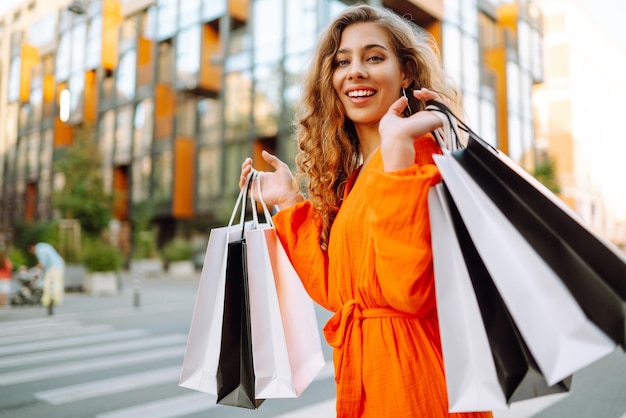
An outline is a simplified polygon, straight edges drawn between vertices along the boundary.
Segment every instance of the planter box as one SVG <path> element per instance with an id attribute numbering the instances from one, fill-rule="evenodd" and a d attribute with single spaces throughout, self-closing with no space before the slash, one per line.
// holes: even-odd
<path id="1" fill-rule="evenodd" d="M 192 277 L 197 275 L 193 262 L 190 260 L 188 261 L 175 261 L 169 262 L 168 267 L 168 272 L 170 277 L 177 278 L 185 278 Z"/>
<path id="2" fill-rule="evenodd" d="M 84 288 L 85 277 L 86 277 L 88 272 L 86 268 L 83 264 L 79 263 L 71 263 L 65 265 L 64 286 L 65 290 L 69 292 L 72 291 L 81 292 Z"/>
<path id="3" fill-rule="evenodd" d="M 85 285 L 85 291 L 90 294 L 99 296 L 102 295 L 114 295 L 118 294 L 118 275 L 114 272 L 91 272 L 86 276 Z"/>
<path id="4" fill-rule="evenodd" d="M 154 276 L 162 274 L 164 271 L 163 264 L 162 260 L 158 258 L 152 259 L 136 259 L 130 261 L 130 273 L 145 276 Z"/>

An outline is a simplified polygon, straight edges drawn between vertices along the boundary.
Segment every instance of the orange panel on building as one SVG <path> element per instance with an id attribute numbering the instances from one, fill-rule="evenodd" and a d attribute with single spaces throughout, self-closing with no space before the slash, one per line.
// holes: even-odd
<path id="1" fill-rule="evenodd" d="M 173 208 L 172 213 L 175 218 L 188 218 L 193 217 L 194 213 L 195 166 L 195 141 L 192 139 L 179 137 L 175 139 L 174 150 L 175 155 L 174 162 Z"/>
<path id="2" fill-rule="evenodd" d="M 147 38 L 140 36 L 138 40 L 137 49 L 137 86 L 149 85 L 152 80 L 153 74 L 153 55 L 154 42 Z"/>
<path id="3" fill-rule="evenodd" d="M 115 219 L 122 220 L 129 220 L 129 201 L 128 197 L 129 191 L 129 175 L 127 166 L 115 166 L 113 174 L 113 215 Z"/>
<path id="4" fill-rule="evenodd" d="M 230 16 L 240 21 L 245 22 L 248 17 L 249 10 L 248 10 L 250 1 L 246 0 L 229 0 L 229 10 Z"/>
<path id="5" fill-rule="evenodd" d="M 102 54 L 101 59 L 102 63 L 102 67 L 108 70 L 113 70 L 117 67 L 118 59 L 119 37 L 119 27 L 123 19 L 121 11 L 121 3 L 117 0 L 102 0 Z"/>
<path id="6" fill-rule="evenodd" d="M 163 83 L 158 83 L 155 87 L 155 108 L 154 112 L 155 116 L 155 139 L 165 139 L 173 137 L 174 118 L 176 106 L 176 97 L 175 92 L 170 85 Z"/>
<path id="7" fill-rule="evenodd" d="M 222 70 L 222 63 L 213 63 L 213 57 L 220 57 L 222 54 L 218 30 L 216 30 L 211 24 L 205 24 L 203 27 L 203 36 L 202 63 L 200 77 L 200 86 L 211 91 L 219 92 L 221 88 Z"/>
<path id="8" fill-rule="evenodd" d="M 30 97 L 30 89 L 32 77 L 33 66 L 38 63 L 39 59 L 38 49 L 35 47 L 25 43 L 21 44 L 21 63 L 20 74 L 19 97 L 21 102 L 28 102 Z"/>
<path id="9" fill-rule="evenodd" d="M 85 72 L 84 102 L 84 121 L 86 122 L 93 123 L 97 122 L 98 114 L 97 115 L 98 107 L 98 86 L 96 72 L 93 70 Z"/>
<path id="10" fill-rule="evenodd" d="M 60 119 L 58 113 L 55 117 L 54 128 L 54 147 L 61 147 L 73 144 L 73 128 L 71 125 L 64 122 Z M 58 84 L 57 88 L 57 92 L 60 92 L 67 88 L 67 82 L 63 82 Z M 57 97 L 57 106 L 59 106 L 59 97 Z"/>

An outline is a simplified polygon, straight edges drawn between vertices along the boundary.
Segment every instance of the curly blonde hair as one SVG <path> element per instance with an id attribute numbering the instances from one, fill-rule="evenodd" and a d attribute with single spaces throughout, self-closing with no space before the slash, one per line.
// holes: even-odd
<path id="1" fill-rule="evenodd" d="M 323 249 L 327 248 L 330 229 L 342 200 L 345 186 L 349 177 L 361 163 L 359 143 L 353 123 L 346 115 L 343 107 L 333 87 L 332 80 L 335 68 L 334 59 L 340 45 L 343 32 L 351 24 L 372 22 L 378 24 L 388 35 L 396 56 L 408 77 L 412 80 L 407 91 L 425 87 L 449 99 L 453 109 L 460 106 L 460 95 L 443 71 L 438 47 L 430 34 L 389 10 L 365 5 L 347 7 L 338 15 L 321 35 L 303 84 L 302 100 L 296 110 L 296 135 L 299 151 L 296 157 L 296 178 L 305 182 L 308 189 L 308 198 L 317 210 L 322 221 L 320 244 Z M 423 104 L 408 94 L 410 109 L 423 109 Z"/>

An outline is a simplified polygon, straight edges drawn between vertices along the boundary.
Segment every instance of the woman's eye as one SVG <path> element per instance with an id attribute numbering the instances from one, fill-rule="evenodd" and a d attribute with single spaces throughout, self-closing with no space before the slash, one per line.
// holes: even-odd
<path id="1" fill-rule="evenodd" d="M 340 60 L 336 61 L 336 66 L 339 67 L 345 66 L 349 65 L 349 61 L 347 60 Z"/>
<path id="2" fill-rule="evenodd" d="M 367 59 L 370 61 L 374 61 L 376 62 L 385 60 L 383 58 L 383 57 L 378 56 L 374 56 Z"/>

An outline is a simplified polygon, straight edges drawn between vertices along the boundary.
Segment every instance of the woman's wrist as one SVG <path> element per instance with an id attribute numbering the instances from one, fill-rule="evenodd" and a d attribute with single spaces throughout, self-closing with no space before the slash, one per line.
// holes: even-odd
<path id="1" fill-rule="evenodd" d="M 381 144 L 381 154 L 383 161 L 383 165 L 384 171 L 389 172 L 401 170 L 412 166 L 415 162 L 415 149 L 413 143 L 406 141 L 386 141 Z"/>
<path id="2" fill-rule="evenodd" d="M 299 191 L 291 191 L 280 198 L 276 206 L 280 209 L 285 209 L 294 205 L 304 200 L 304 198 Z"/>

